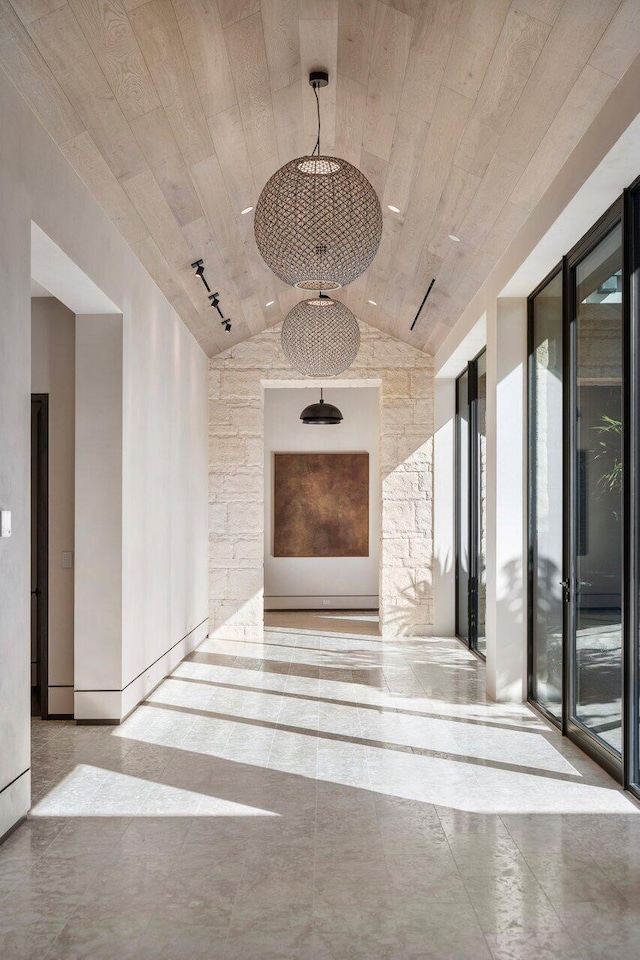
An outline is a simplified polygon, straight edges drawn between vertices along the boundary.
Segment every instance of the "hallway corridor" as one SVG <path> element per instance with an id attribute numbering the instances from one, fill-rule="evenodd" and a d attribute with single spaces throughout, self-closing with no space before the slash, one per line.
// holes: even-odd
<path id="1" fill-rule="evenodd" d="M 486 703 L 482 664 L 454 640 L 380 640 L 374 617 L 336 612 L 330 615 L 268 614 L 264 644 L 208 640 L 120 727 L 78 727 L 70 722 L 35 722 L 33 729 L 33 808 L 29 818 L 0 848 L 0 955 L 7 960 L 254 960 L 542 960 L 634 956 L 640 943 L 640 821 L 638 806 L 597 766 L 526 707 Z"/>

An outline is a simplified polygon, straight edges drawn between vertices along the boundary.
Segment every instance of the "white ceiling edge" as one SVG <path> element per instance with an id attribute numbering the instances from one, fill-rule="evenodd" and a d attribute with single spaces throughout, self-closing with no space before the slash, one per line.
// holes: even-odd
<path id="1" fill-rule="evenodd" d="M 36 280 L 32 276 L 30 284 L 30 290 L 31 298 L 51 298 L 52 294 L 47 290 Z"/>
<path id="2" fill-rule="evenodd" d="M 36 224 L 32 220 L 31 227 L 31 266 L 32 288 L 34 282 L 46 292 L 37 296 L 54 296 L 75 314 L 118 314 L 123 313 L 60 247 Z"/>
<path id="3" fill-rule="evenodd" d="M 475 358 L 486 345 L 487 340 L 486 325 L 486 313 L 484 313 L 463 339 L 451 353 L 439 369 L 436 375 L 437 379 L 453 378 L 458 376 L 471 360 Z"/>
<path id="4" fill-rule="evenodd" d="M 640 113 L 567 205 L 547 232 L 501 290 L 499 297 L 526 297 L 588 231 L 615 201 L 626 187 L 635 180 L 640 173 Z"/>
<path id="5" fill-rule="evenodd" d="M 468 337 L 481 328 L 482 318 L 499 297 L 526 297 L 561 260 L 640 173 L 640 118 L 637 92 L 640 87 L 640 54 L 631 65 L 530 214 L 514 239 L 436 352 L 434 360 L 436 378 L 456 376 L 464 367 L 460 352 Z"/>

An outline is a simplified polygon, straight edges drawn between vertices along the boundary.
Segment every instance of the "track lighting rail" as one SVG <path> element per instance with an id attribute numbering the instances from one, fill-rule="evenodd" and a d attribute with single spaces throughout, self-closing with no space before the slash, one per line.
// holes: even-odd
<path id="1" fill-rule="evenodd" d="M 217 291 L 213 293 L 204 275 L 205 268 L 203 259 L 199 259 L 190 265 L 195 271 L 196 275 L 201 279 L 207 291 L 209 300 L 211 304 L 218 312 L 221 319 L 221 323 L 227 332 L 231 332 L 232 327 L 231 317 L 225 317 L 223 312 L 220 307 L 219 294 Z"/>

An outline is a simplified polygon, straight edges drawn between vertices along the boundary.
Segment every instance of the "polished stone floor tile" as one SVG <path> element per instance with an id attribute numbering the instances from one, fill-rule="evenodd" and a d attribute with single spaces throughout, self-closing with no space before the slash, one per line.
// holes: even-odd
<path id="1" fill-rule="evenodd" d="M 493 960 L 557 960 L 560 956 L 564 960 L 583 960 L 585 954 L 566 932 L 554 930 L 545 935 L 534 932 L 528 932 L 489 934 L 486 938 Z"/>
<path id="2" fill-rule="evenodd" d="M 637 953 L 640 940 L 640 819 L 638 806 L 598 767 L 524 705 L 487 702 L 482 664 L 453 639 L 379 638 L 373 614 L 325 614 L 268 614 L 264 641 L 206 640 L 120 727 L 77 727 L 71 722 L 33 722 L 33 808 L 29 818 L 0 848 L 0 956 L 9 960 L 337 960 L 602 960 Z"/>

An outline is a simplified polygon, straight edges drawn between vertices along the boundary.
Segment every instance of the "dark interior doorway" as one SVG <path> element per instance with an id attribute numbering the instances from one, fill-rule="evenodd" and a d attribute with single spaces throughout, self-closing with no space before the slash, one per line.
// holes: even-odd
<path id="1" fill-rule="evenodd" d="M 48 394 L 32 394 L 31 403 L 31 713 L 44 719 L 48 719 L 48 426 Z"/>

